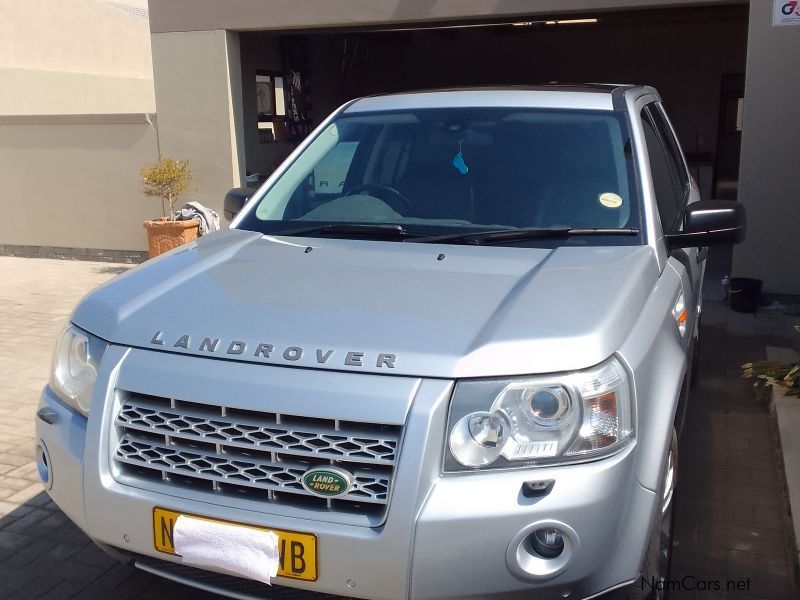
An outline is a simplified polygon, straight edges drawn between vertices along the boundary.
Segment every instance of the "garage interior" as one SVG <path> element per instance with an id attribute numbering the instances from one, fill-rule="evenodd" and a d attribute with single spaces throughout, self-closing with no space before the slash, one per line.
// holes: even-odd
<path id="1" fill-rule="evenodd" d="M 350 29 L 280 34 L 260 31 L 240 33 L 245 164 L 251 186 L 264 180 L 309 131 L 339 105 L 352 98 L 371 94 L 446 87 L 594 82 L 647 83 L 657 88 L 663 97 L 704 198 L 736 199 L 748 29 L 748 6 L 737 4 L 704 7 L 608 12 L 593 14 L 506 19 L 501 22 L 458 22 L 425 26 L 396 25 L 389 29 Z M 303 124 L 299 129 L 286 120 L 293 104 Z M 290 71 L 298 91 L 292 93 L 284 80 Z"/>

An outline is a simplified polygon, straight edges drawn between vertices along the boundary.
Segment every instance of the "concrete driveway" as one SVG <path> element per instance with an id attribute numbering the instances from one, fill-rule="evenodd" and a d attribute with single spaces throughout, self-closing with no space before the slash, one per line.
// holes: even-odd
<path id="1" fill-rule="evenodd" d="M 797 598 L 788 511 L 766 403 L 756 403 L 751 385 L 739 378 L 739 364 L 764 356 L 765 346 L 792 344 L 790 318 L 763 310 L 757 317 L 732 313 L 707 293 L 702 339 L 700 378 L 694 389 L 686 433 L 681 444 L 675 528 L 675 544 L 671 582 L 675 599 L 786 600 Z M 0 599 L 158 599 L 176 597 L 190 600 L 218 598 L 155 577 L 117 563 L 99 550 L 50 503 L 38 480 L 33 463 L 34 415 L 40 390 L 47 380 L 50 357 L 55 337 L 77 300 L 88 290 L 130 267 L 114 264 L 0 257 L 0 484 Z"/>

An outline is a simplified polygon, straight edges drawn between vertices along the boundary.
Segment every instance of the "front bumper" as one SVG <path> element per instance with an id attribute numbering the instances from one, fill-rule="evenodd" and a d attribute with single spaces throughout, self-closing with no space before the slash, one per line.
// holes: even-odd
<path id="1" fill-rule="evenodd" d="M 92 411 L 88 421 L 65 406 L 46 387 L 40 403 L 58 415 L 51 425 L 37 418 L 37 437 L 49 451 L 52 488 L 49 493 L 62 510 L 96 542 L 138 555 L 179 563 L 180 558 L 156 552 L 153 545 L 152 514 L 154 506 L 259 526 L 313 533 L 318 537 L 319 579 L 312 583 L 279 578 L 276 583 L 320 593 L 379 600 L 469 598 L 530 598 L 533 591 L 540 599 L 588 598 L 637 578 L 656 504 L 656 495 L 640 486 L 635 477 L 636 443 L 611 458 L 573 466 L 450 475 L 440 473 L 450 382 L 423 379 L 417 386 L 406 421 L 404 438 L 387 518 L 379 528 L 305 519 L 264 509 L 254 510 L 202 494 L 163 488 L 158 491 L 120 484 L 111 473 L 108 440 L 111 400 L 120 368 L 138 352 L 140 359 L 145 353 L 111 346 L 101 367 Z M 526 557 L 525 535 L 542 525 L 556 525 L 568 533 L 567 562 L 558 574 L 541 576 Z M 163 368 L 188 375 L 187 379 L 202 387 L 204 377 L 224 381 L 226 366 L 208 360 L 162 355 L 158 358 Z M 527 498 L 522 492 L 523 482 L 553 479 L 554 485 L 548 495 Z M 277 375 L 285 369 L 252 365 L 244 368 L 270 369 Z"/>

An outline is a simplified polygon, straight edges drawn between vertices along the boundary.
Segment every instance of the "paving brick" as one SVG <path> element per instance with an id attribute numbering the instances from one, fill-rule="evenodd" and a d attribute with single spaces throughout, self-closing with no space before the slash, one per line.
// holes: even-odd
<path id="1" fill-rule="evenodd" d="M 5 584 L 4 582 L 0 581 L 0 598 L 5 599 L 15 592 L 15 588 Z"/>
<path id="2" fill-rule="evenodd" d="M 0 500 L 4 500 L 8 498 L 16 493 L 16 490 L 9 488 L 0 487 Z"/>
<path id="3" fill-rule="evenodd" d="M 144 594 L 154 586 L 161 582 L 163 579 L 146 572 L 135 570 L 130 577 L 121 584 L 114 588 L 114 593 L 123 590 L 134 595 L 134 598 Z M 193 599 L 194 590 L 183 588 L 189 598 Z"/>
<path id="4" fill-rule="evenodd" d="M 116 564 L 110 568 L 100 577 L 96 581 L 97 584 L 108 589 L 114 589 L 133 576 L 138 576 L 140 572 L 131 566 L 123 564 Z"/>
<path id="5" fill-rule="evenodd" d="M 31 486 L 31 482 L 21 478 L 5 476 L 0 476 L 0 488 L 10 489 L 16 492 L 23 490 Z M 25 464 L 28 462 L 23 457 L 19 457 L 21 464 Z M 10 454 L 5 454 L 4 459 L 10 458 Z M 41 485 L 38 490 L 41 491 Z"/>
<path id="6" fill-rule="evenodd" d="M 3 531 L 8 531 L 18 533 L 25 533 L 32 536 L 37 537 L 49 531 L 48 527 L 43 527 L 39 524 L 53 514 L 42 509 L 34 509 L 23 516 L 15 520 L 7 526 L 3 527 Z"/>
<path id="7" fill-rule="evenodd" d="M 66 524 L 71 523 L 64 513 L 60 511 L 44 511 L 49 515 L 42 521 L 41 526 L 48 531 Z"/>
<path id="8" fill-rule="evenodd" d="M 39 600 L 67 600 L 76 597 L 80 592 L 86 588 L 85 584 L 73 581 L 61 581 L 58 585 L 40 597 Z"/>
<path id="9" fill-rule="evenodd" d="M 783 543 L 786 539 L 785 531 L 778 529 L 767 529 L 760 527 L 750 526 L 746 526 L 735 524 L 727 524 L 726 532 L 728 539 L 757 540 L 772 542 Z"/>
<path id="10" fill-rule="evenodd" d="M 78 544 L 82 544 L 88 541 L 86 535 L 76 526 L 68 521 L 66 523 L 53 529 L 48 532 L 48 537 L 54 541 Z"/>
<path id="11" fill-rule="evenodd" d="M 0 564 L 0 582 L 7 586 L 15 589 L 19 589 L 25 587 L 38 578 L 38 575 L 34 572 L 28 570 L 15 568 L 6 567 Z"/>
<path id="12" fill-rule="evenodd" d="M 44 508 L 51 510 L 58 510 L 56 506 L 51 499 L 46 493 L 43 492 L 26 502 L 27 506 Z"/>
<path id="13" fill-rule="evenodd" d="M 175 598 L 180 596 L 185 592 L 186 588 L 180 584 L 166 580 L 159 581 L 144 593 L 143 600 L 160 600 L 166 598 Z M 221 600 L 218 595 L 198 590 L 192 590 L 191 595 L 192 600 Z"/>
<path id="14" fill-rule="evenodd" d="M 94 582 L 106 572 L 107 568 L 93 565 L 81 564 L 79 567 L 75 564 L 66 561 L 61 563 L 55 564 L 52 568 L 54 573 L 61 577 L 61 578 L 80 582 L 87 584 Z"/>
<path id="15" fill-rule="evenodd" d="M 739 492 L 732 494 L 726 499 L 726 503 L 733 506 L 749 506 L 754 507 L 761 506 L 779 509 L 783 508 L 783 503 L 779 495 L 774 493 L 758 496 L 748 492 L 752 490 L 748 490 L 745 492 Z"/>
<path id="16" fill-rule="evenodd" d="M 787 545 L 784 541 L 777 542 L 760 539 L 756 537 L 734 536 L 729 536 L 725 543 L 726 549 L 761 554 L 767 554 L 773 556 L 782 556 Z"/>
<path id="17" fill-rule="evenodd" d="M 93 543 L 86 544 L 73 558 L 76 562 L 103 567 L 107 569 L 121 564 L 117 560 L 103 551 Z"/>
<path id="18" fill-rule="evenodd" d="M 34 463 L 26 462 L 26 463 L 6 473 L 5 476 L 26 480 L 30 482 L 39 482 L 40 480 L 36 466 Z"/>
<path id="19" fill-rule="evenodd" d="M 788 575 L 790 571 L 790 566 L 785 557 L 781 557 L 766 555 L 758 555 L 756 558 L 759 572 L 768 575 L 784 577 Z"/>
<path id="20" fill-rule="evenodd" d="M 733 551 L 728 551 L 727 555 L 728 569 L 729 574 L 734 575 L 737 573 L 756 573 L 758 555 L 749 552 Z"/>
<path id="21" fill-rule="evenodd" d="M 135 589 L 126 589 L 124 588 L 113 590 L 97 585 L 87 585 L 68 600 L 130 600 L 144 598 L 141 590 Z M 191 590 L 186 590 L 180 597 L 181 600 L 194 600 L 193 593 Z M 161 598 L 158 600 L 169 600 L 166 598 Z M 64 600 L 60 598 L 56 600 Z"/>
<path id="22" fill-rule="evenodd" d="M 20 569 L 30 565 L 40 558 L 45 555 L 52 549 L 53 545 L 51 541 L 44 539 L 38 539 L 19 550 L 12 556 L 5 560 L 2 564 L 7 567 Z"/>
<path id="23" fill-rule="evenodd" d="M 7 548 L 16 552 L 19 551 L 33 542 L 35 538 L 23 533 L 16 533 L 3 530 L 0 533 L 0 548 Z"/>
<path id="24" fill-rule="evenodd" d="M 2 522 L 5 520 L 11 520 L 16 519 L 30 512 L 34 507 L 28 504 L 18 505 L 20 504 L 4 501 L 0 501 L 0 528 L 2 528 Z"/>
<path id="25" fill-rule="evenodd" d="M 21 588 L 9 596 L 8 600 L 31 600 L 40 598 L 43 595 L 57 587 L 62 582 L 57 576 L 51 573 L 39 573 L 36 577 L 28 582 Z"/>
<path id="26" fill-rule="evenodd" d="M 83 550 L 80 545 L 59 542 L 54 545 L 49 539 L 50 548 L 47 551 L 47 555 L 48 560 L 53 560 L 59 562 L 69 558 L 72 561 L 77 561 L 79 553 Z"/>

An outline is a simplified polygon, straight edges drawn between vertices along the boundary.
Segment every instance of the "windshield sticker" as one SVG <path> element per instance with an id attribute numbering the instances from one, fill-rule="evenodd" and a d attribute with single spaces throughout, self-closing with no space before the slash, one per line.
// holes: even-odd
<path id="1" fill-rule="evenodd" d="M 458 150 L 456 154 L 452 160 L 452 165 L 458 170 L 461 175 L 466 175 L 469 171 L 469 167 L 467 166 L 462 154 L 462 143 L 463 142 L 459 141 L 458 146 Z"/>
<path id="2" fill-rule="evenodd" d="M 606 192 L 599 195 L 599 200 L 600 204 L 608 208 L 618 208 L 623 205 L 623 200 L 621 196 L 615 193 L 610 192 Z"/>

